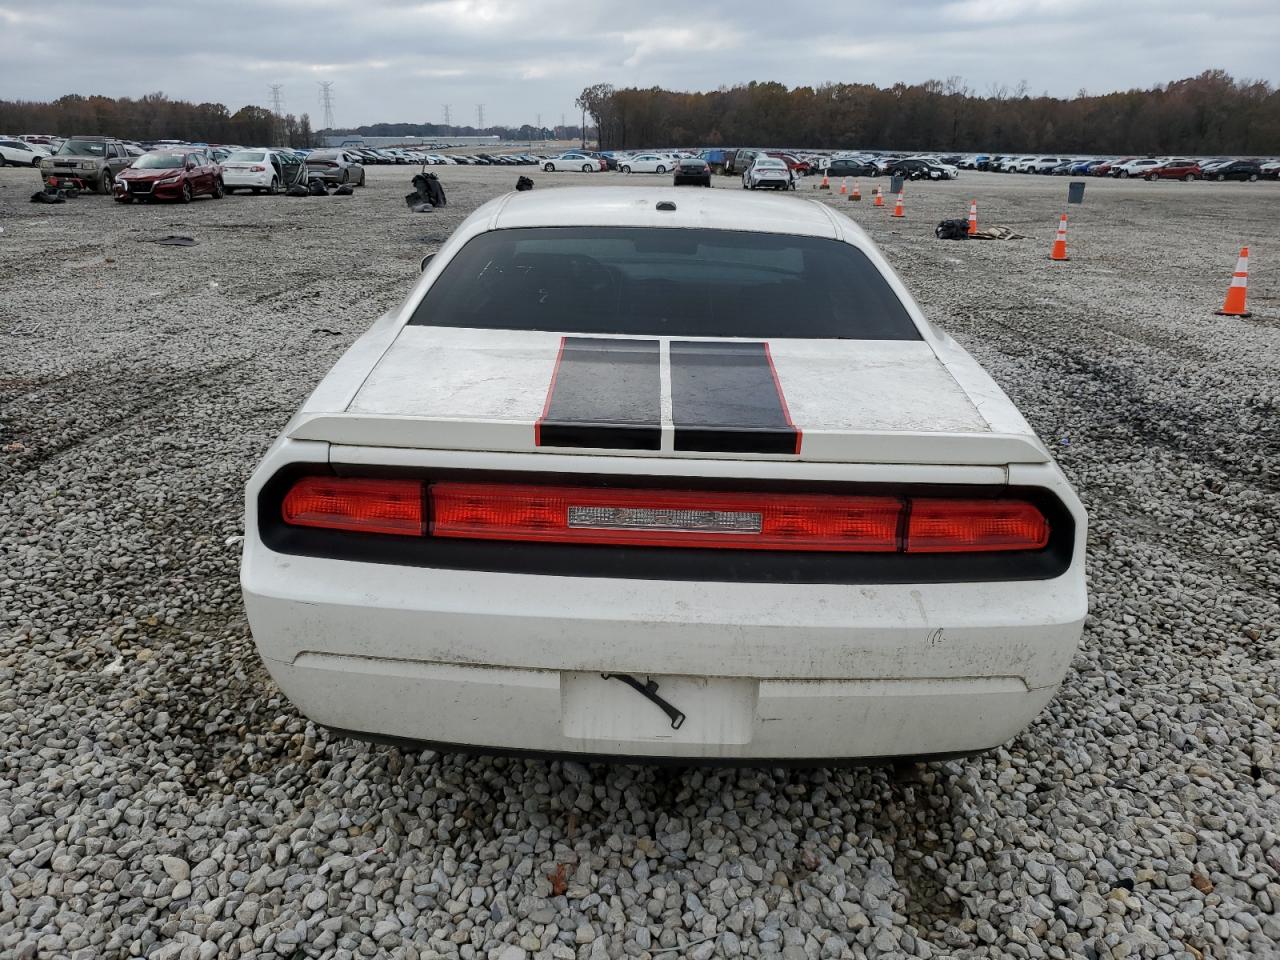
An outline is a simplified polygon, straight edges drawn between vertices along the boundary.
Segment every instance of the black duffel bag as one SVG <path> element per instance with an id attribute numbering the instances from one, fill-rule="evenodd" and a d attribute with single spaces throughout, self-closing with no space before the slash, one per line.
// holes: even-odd
<path id="1" fill-rule="evenodd" d="M 941 221 L 935 229 L 935 234 L 938 239 L 953 240 L 964 240 L 968 238 L 968 222 L 963 217 Z"/>

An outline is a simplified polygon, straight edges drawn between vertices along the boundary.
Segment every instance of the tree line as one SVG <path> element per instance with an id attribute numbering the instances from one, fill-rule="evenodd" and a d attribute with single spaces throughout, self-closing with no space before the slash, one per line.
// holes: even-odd
<path id="1" fill-rule="evenodd" d="M 1254 155 L 1280 154 L 1280 92 L 1264 81 L 1235 80 L 1224 71 L 1216 70 L 1147 89 L 1094 95 L 1083 91 L 1068 99 L 1029 95 L 1025 83 L 1015 90 L 995 86 L 981 96 L 957 78 L 883 88 L 868 84 L 835 83 L 791 88 L 776 82 L 754 82 L 707 92 L 678 92 L 657 87 L 616 89 L 605 83 L 584 89 L 577 102 L 597 122 L 601 149 L 695 146 L 760 146 L 1000 153 Z"/>
<path id="2" fill-rule="evenodd" d="M 0 100 L 0 131 L 12 134 L 49 134 L 61 136 L 108 136 L 141 141 L 168 139 L 197 142 L 304 147 L 312 146 L 314 138 L 308 114 L 278 117 L 263 107 L 248 104 L 233 113 L 221 103 L 195 103 L 170 99 L 162 93 L 152 93 L 137 99 L 96 96 L 67 95 L 50 102 Z"/>
<path id="3" fill-rule="evenodd" d="M 344 136 L 426 138 L 445 140 L 456 137 L 497 136 L 502 140 L 519 141 L 530 141 L 578 139 L 581 135 L 581 127 L 574 126 L 538 127 L 527 123 L 518 127 L 496 125 L 481 129 L 471 126 L 403 122 L 395 123 L 382 122 L 360 126 L 319 131 L 320 135 Z"/>

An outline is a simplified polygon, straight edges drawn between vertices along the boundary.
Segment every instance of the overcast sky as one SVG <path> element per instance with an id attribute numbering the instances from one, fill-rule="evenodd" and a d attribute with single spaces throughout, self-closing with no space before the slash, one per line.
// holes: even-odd
<path id="1" fill-rule="evenodd" d="M 1280 3 L 1275 0 L 1051 0 L 897 0 L 855 4 L 799 3 L 787 0 L 274 0 L 0 0 L 0 98 L 46 100 L 68 93 L 135 96 L 160 90 L 174 98 L 221 102 L 234 110 L 248 103 L 269 105 L 269 83 L 283 83 L 284 108 L 322 122 L 317 81 L 333 80 L 335 120 L 340 127 L 383 121 L 442 122 L 447 102 L 455 124 L 476 124 L 476 104 L 484 103 L 486 124 L 574 121 L 573 100 L 583 87 L 596 82 L 700 91 L 755 79 L 814 85 L 829 81 L 896 83 L 959 75 L 977 92 L 1026 80 L 1031 91 L 1063 96 L 1147 86 L 1223 67 L 1235 76 L 1280 81 Z"/>

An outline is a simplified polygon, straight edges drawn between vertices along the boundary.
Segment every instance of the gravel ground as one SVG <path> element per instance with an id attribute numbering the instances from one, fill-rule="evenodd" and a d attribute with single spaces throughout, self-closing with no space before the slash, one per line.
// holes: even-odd
<path id="1" fill-rule="evenodd" d="M 688 770 L 412 754 L 330 737 L 301 718 L 270 682 L 253 649 L 236 586 L 242 484 L 265 446 L 346 344 L 409 289 L 418 264 L 477 203 L 510 187 L 521 170 L 445 168 L 448 210 L 416 216 L 405 210 L 406 168 L 377 168 L 353 198 L 236 197 L 181 206 L 122 207 L 93 196 L 52 208 L 27 203 L 36 175 L 0 169 L 0 584 L 0 955 L 7 958 L 420 957 L 887 957 L 1280 957 L 1280 776 L 1275 757 L 1278 729 L 1277 394 L 1280 383 L 1280 184 L 1089 183 L 1087 205 L 1072 209 L 1069 264 L 1045 259 L 1066 185 L 1059 179 L 968 174 L 958 183 L 908 187 L 906 220 L 830 196 L 869 228 L 928 312 L 986 363 L 1056 453 L 1090 509 L 1092 609 L 1079 655 L 1059 697 L 1026 733 L 985 757 L 910 769 Z M 984 223 L 1007 223 L 1034 238 L 1010 243 L 936 242 L 933 224 L 966 213 L 972 195 Z M 1216 317 L 1239 245 L 1255 246 L 1251 321 Z M 620 182 L 623 176 L 532 173 L 539 184 Z M 173 232 L 200 240 L 189 249 L 138 242 Z"/>

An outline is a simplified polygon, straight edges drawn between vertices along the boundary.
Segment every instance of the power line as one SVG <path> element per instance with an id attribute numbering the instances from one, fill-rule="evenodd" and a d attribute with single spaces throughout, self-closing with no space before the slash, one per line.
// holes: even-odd
<path id="1" fill-rule="evenodd" d="M 334 128 L 333 103 L 333 97 L 332 93 L 333 81 L 319 81 L 320 93 L 320 100 L 323 111 L 324 128 L 331 130 Z"/>

